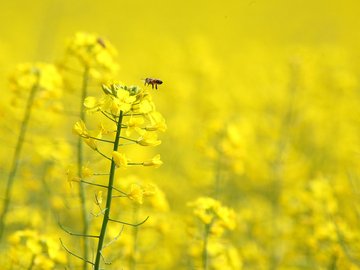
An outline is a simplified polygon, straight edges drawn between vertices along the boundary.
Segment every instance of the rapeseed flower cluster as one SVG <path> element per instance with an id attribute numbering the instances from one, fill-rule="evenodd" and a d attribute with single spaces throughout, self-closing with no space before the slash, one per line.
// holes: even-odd
<path id="1" fill-rule="evenodd" d="M 164 131 L 166 128 L 165 120 L 156 109 L 149 92 L 145 89 L 143 90 L 135 86 L 128 87 L 120 84 L 110 84 L 108 85 L 103 85 L 102 89 L 105 95 L 99 98 L 90 96 L 84 99 L 84 106 L 88 113 L 93 114 L 97 113 L 102 115 L 111 125 L 106 128 L 104 123 L 100 121 L 98 130 L 90 130 L 86 127 L 85 122 L 81 120 L 75 124 L 73 129 L 74 133 L 84 140 L 87 145 L 107 160 L 111 161 L 108 184 L 104 185 L 94 182 L 89 182 L 82 178 L 78 178 L 70 173 L 69 180 L 105 188 L 107 193 L 104 199 L 102 191 L 97 192 L 95 203 L 101 212 L 95 216 L 103 216 L 103 219 L 98 238 L 96 257 L 94 262 L 88 261 L 87 257 L 83 258 L 84 262 L 92 265 L 95 269 L 100 269 L 101 264 L 108 264 L 104 257 L 103 250 L 114 241 L 119 237 L 115 236 L 108 244 L 104 244 L 107 237 L 106 233 L 109 222 L 132 226 L 137 230 L 138 226 L 146 222 L 147 218 L 139 223 L 135 221 L 131 223 L 119 220 L 113 219 L 110 211 L 112 203 L 113 197 L 125 197 L 139 205 L 142 205 L 144 196 L 152 196 L 155 192 L 155 188 L 150 186 L 144 188 L 133 182 L 128 189 L 124 191 L 116 188 L 115 175 L 117 169 L 124 169 L 130 166 L 148 166 L 159 167 L 162 163 L 159 154 L 149 160 L 133 162 L 121 149 L 132 144 L 143 146 L 158 146 L 161 142 L 157 137 L 157 130 Z M 109 144 L 113 146 L 111 156 L 107 156 L 104 152 L 100 144 Z M 82 176 L 89 177 L 94 176 L 93 169 L 88 167 L 82 167 Z M 123 130 L 127 131 L 125 137 L 121 133 Z M 83 237 L 92 237 L 84 233 Z M 118 192 L 118 195 L 112 195 L 113 192 Z M 106 205 L 102 206 L 103 201 L 106 201 Z M 131 263 L 135 263 L 135 258 L 133 258 Z"/>

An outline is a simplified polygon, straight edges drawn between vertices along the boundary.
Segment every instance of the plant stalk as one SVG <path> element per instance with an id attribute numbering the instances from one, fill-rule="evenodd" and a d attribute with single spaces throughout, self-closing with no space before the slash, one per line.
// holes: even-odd
<path id="1" fill-rule="evenodd" d="M 208 241 L 209 235 L 211 224 L 205 224 L 204 236 L 203 249 L 202 256 L 203 270 L 208 270 Z"/>
<path id="2" fill-rule="evenodd" d="M 103 245 L 105 238 L 107 226 L 109 219 L 110 212 L 112 199 L 113 185 L 114 180 L 115 176 L 116 165 L 113 159 L 112 158 L 111 164 L 108 184 L 108 188 L 107 186 L 108 191 L 105 210 L 101 229 L 99 237 L 98 245 L 96 253 L 96 257 L 94 266 L 94 270 L 99 270 L 100 268 L 100 261 L 102 256 L 101 252 L 102 252 Z M 113 151 L 117 151 L 119 143 L 121 130 L 122 126 L 123 113 L 121 110 L 117 125 L 117 128 Z"/>
<path id="3" fill-rule="evenodd" d="M 130 259 L 130 270 L 136 270 L 136 263 L 137 265 L 136 257 L 138 250 L 138 235 L 139 231 L 138 226 L 135 226 L 133 229 L 133 253 Z M 136 222 L 138 219 L 138 210 L 137 206 L 134 206 L 133 213 L 133 222 Z"/>
<path id="4" fill-rule="evenodd" d="M 80 182 L 79 185 L 79 195 L 81 206 L 81 211 L 83 222 L 83 227 L 82 234 L 87 236 L 89 228 L 88 215 L 86 205 L 85 191 L 85 187 L 84 183 Z M 82 92 L 80 104 L 80 119 L 86 124 L 85 113 L 83 107 L 84 100 L 87 96 L 87 92 L 89 79 L 89 68 L 85 67 L 83 75 L 82 88 Z M 79 177 L 81 177 L 81 173 L 84 161 L 83 154 L 84 156 L 82 137 L 78 138 L 77 150 L 78 172 Z M 84 247 L 83 254 L 85 260 L 89 259 L 88 258 L 89 240 L 85 236 L 83 239 L 84 243 Z M 84 260 L 83 270 L 87 270 L 87 264 Z"/>
<path id="5" fill-rule="evenodd" d="M 8 178 L 5 189 L 4 204 L 2 212 L 0 218 L 0 241 L 1 241 L 4 233 L 6 217 L 11 203 L 11 194 L 14 181 L 19 165 L 20 158 L 27 129 L 29 121 L 36 92 L 39 88 L 39 74 L 37 80 L 37 81 L 34 85 L 30 91 L 25 110 L 23 119 L 21 124 L 20 131 L 17 141 L 13 158 L 10 172 Z"/>

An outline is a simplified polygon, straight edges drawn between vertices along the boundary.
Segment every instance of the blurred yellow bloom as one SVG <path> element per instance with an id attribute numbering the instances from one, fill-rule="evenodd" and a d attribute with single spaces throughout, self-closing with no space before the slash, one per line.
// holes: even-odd
<path id="1" fill-rule="evenodd" d="M 161 160 L 160 155 L 161 154 L 159 154 L 155 156 L 149 161 L 147 161 L 143 162 L 143 166 L 154 166 L 156 168 L 160 167 L 163 163 Z"/>
<path id="2" fill-rule="evenodd" d="M 102 104 L 99 100 L 94 97 L 88 96 L 90 97 L 86 97 L 84 101 L 84 105 L 87 110 L 87 111 L 92 112 L 98 111 L 100 108 Z"/>
<path id="3" fill-rule="evenodd" d="M 93 176 L 93 170 L 87 166 L 82 166 L 81 173 L 82 178 L 88 178 L 92 176 Z"/>
<path id="4" fill-rule="evenodd" d="M 37 255 L 42 253 L 42 247 L 40 243 L 39 244 L 38 239 L 30 238 L 28 238 L 26 242 L 26 247 L 30 250 L 31 250 L 32 253 Z"/>
<path id="5" fill-rule="evenodd" d="M 139 204 L 143 204 L 143 199 L 144 193 L 143 189 L 140 185 L 136 184 L 131 184 L 130 189 L 130 191 L 128 193 L 128 198 L 134 201 Z"/>
<path id="6" fill-rule="evenodd" d="M 220 207 L 220 203 L 214 199 L 213 199 L 209 197 L 201 197 L 196 200 L 196 201 L 188 203 L 188 206 L 193 207 L 194 207 L 194 213 L 203 223 L 208 224 L 212 223 L 214 221 L 215 217 L 214 212 L 214 208 Z"/>
<path id="7" fill-rule="evenodd" d="M 67 173 L 67 180 L 71 187 L 72 183 L 73 182 L 78 182 L 80 179 L 81 178 L 77 175 L 75 166 L 69 166 L 66 173 Z"/>
<path id="8" fill-rule="evenodd" d="M 97 141 L 95 139 L 91 138 L 85 138 L 84 141 L 88 146 L 94 150 L 97 150 Z"/>
<path id="9" fill-rule="evenodd" d="M 46 270 L 49 269 L 49 270 L 54 269 L 54 267 L 55 263 L 52 260 L 52 259 L 45 257 L 47 256 L 39 255 L 41 256 L 36 256 L 35 259 L 34 264 L 42 267 L 40 268 Z"/>
<path id="10" fill-rule="evenodd" d="M 89 135 L 88 134 L 88 132 L 84 122 L 81 119 L 80 121 L 76 122 L 73 127 L 73 132 L 78 135 L 81 136 Z"/>
<path id="11" fill-rule="evenodd" d="M 118 65 L 115 61 L 115 57 L 118 55 L 115 49 L 108 40 L 101 38 L 97 35 L 83 32 L 78 32 L 74 37 L 69 40 L 68 47 L 68 54 L 77 57 L 82 64 L 87 67 L 94 68 L 100 68 L 105 69 L 106 72 L 114 72 L 118 70 Z"/>
<path id="12" fill-rule="evenodd" d="M 37 88 L 36 98 L 37 104 L 43 104 L 38 100 L 45 100 L 54 103 L 55 100 L 60 98 L 62 95 L 63 82 L 62 77 L 54 65 L 40 62 L 41 63 L 31 63 L 19 64 L 10 76 L 9 80 L 10 82 L 10 88 L 17 94 L 16 98 L 26 97 L 28 91 L 37 85 L 38 89 Z"/>
<path id="13" fill-rule="evenodd" d="M 120 153 L 117 151 L 113 151 L 112 156 L 113 159 L 117 167 L 122 168 L 126 168 L 128 165 L 128 160 L 125 154 L 121 153 Z"/>
<path id="14" fill-rule="evenodd" d="M 143 185 L 144 196 L 152 196 L 156 195 L 156 193 L 160 190 L 153 184 L 149 184 L 149 183 L 144 186 Z"/>
<path id="15" fill-rule="evenodd" d="M 236 225 L 236 218 L 235 211 L 232 209 L 225 207 L 218 207 L 215 211 L 222 225 L 227 228 L 231 230 L 235 229 Z"/>
<path id="16" fill-rule="evenodd" d="M 23 230 L 17 231 L 10 236 L 8 240 L 12 245 L 11 248 L 13 252 L 12 255 L 21 258 L 21 260 L 24 264 L 28 259 L 28 263 L 30 266 L 30 263 L 36 265 L 40 269 L 54 269 L 55 264 L 66 263 L 66 256 L 63 251 L 57 238 L 54 238 L 48 235 L 41 234 L 34 230 L 28 230 Z"/>
<path id="17" fill-rule="evenodd" d="M 155 187 L 152 185 L 155 189 L 153 192 L 151 188 L 151 195 L 149 198 L 150 203 L 154 209 L 165 212 L 169 211 L 170 208 L 169 203 L 166 197 L 166 194 L 162 190 L 157 187 Z"/>
<path id="18" fill-rule="evenodd" d="M 215 226 L 214 228 L 210 227 L 214 232 L 219 234 L 222 232 L 220 227 L 222 227 L 231 230 L 235 229 L 236 221 L 235 223 L 236 218 L 234 210 L 224 206 L 218 201 L 212 198 L 208 197 L 201 197 L 193 202 L 188 203 L 188 207 L 189 206 L 194 208 L 194 213 L 203 223 L 208 225 Z"/>
<path id="19" fill-rule="evenodd" d="M 167 126 L 165 120 L 161 114 L 162 113 L 160 113 L 156 111 L 153 111 L 149 113 L 148 116 L 150 120 L 150 124 L 146 126 L 146 130 L 149 131 L 158 131 L 165 132 L 167 128 Z"/>

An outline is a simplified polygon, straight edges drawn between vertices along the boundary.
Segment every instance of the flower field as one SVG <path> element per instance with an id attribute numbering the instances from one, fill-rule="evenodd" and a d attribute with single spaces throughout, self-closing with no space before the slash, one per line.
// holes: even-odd
<path id="1" fill-rule="evenodd" d="M 179 269 L 226 270 L 360 269 L 360 36 L 359 3 L 354 0 L 337 1 L 231 0 L 222 2 L 210 1 L 72 1 L 16 0 L 2 3 L 1 11 L 0 74 L 1 97 L 0 116 L 0 261 L 4 270 L 92 269 L 153 270 Z"/>

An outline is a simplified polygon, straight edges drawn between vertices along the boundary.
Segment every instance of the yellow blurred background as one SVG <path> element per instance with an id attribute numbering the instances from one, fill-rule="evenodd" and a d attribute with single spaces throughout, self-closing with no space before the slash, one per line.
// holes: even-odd
<path id="1" fill-rule="evenodd" d="M 212 269 L 359 269 L 360 230 L 358 189 L 360 185 L 359 155 L 360 151 L 360 87 L 360 23 L 359 16 L 360 2 L 354 0 L 336 1 L 266 0 L 182 1 L 123 1 L 16 0 L 2 2 L 0 13 L 0 85 L 3 96 L 0 112 L 2 133 L 0 143 L 7 151 L 1 155 L 1 176 L 6 176 L 10 161 L 7 152 L 15 142 L 16 127 L 8 134 L 11 124 L 7 108 L 10 97 L 7 78 L 18 63 L 40 61 L 58 63 L 64 57 L 67 40 L 79 31 L 94 33 L 110 41 L 118 51 L 118 79 L 128 85 L 142 85 L 145 77 L 156 77 L 165 82 L 152 92 L 157 108 L 167 120 L 168 130 L 161 136 L 162 145 L 153 152 L 160 152 L 165 165 L 154 171 L 140 170 L 139 174 L 160 186 L 169 199 L 170 213 L 165 220 L 162 242 L 172 242 L 161 246 L 166 258 L 161 263 L 151 260 L 137 269 L 201 269 L 197 250 L 190 248 L 194 235 L 188 203 L 200 196 L 213 196 L 235 210 L 238 226 L 223 239 L 220 245 L 236 250 L 236 255 L 214 248 Z M 75 141 L 70 129 L 77 118 L 71 118 L 61 124 L 66 140 Z M 91 94 L 95 95 L 99 91 L 92 87 Z M 226 252 L 226 259 L 216 260 Z M 27 192 L 23 190 L 17 196 L 24 196 Z M 188 242 L 183 235 L 191 235 Z"/>

